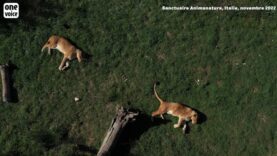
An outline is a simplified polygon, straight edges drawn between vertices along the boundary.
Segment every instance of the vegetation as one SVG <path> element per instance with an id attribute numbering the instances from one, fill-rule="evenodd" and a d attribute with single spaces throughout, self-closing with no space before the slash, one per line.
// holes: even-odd
<path id="1" fill-rule="evenodd" d="M 277 60 L 276 45 L 277 38 L 276 11 L 226 11 L 222 12 L 200 11 L 162 11 L 161 6 L 166 5 L 170 6 L 211 5 L 231 5 L 226 1 L 207 1 L 203 2 L 187 1 L 126 1 L 106 0 L 98 1 L 92 0 L 74 1 L 60 0 L 34 1 L 28 0 L 21 3 L 21 19 L 14 21 L 1 21 L 0 33 L 0 64 L 10 61 L 18 67 L 13 74 L 14 86 L 17 90 L 19 102 L 0 105 L 0 155 L 93 155 L 100 146 L 103 138 L 117 107 L 122 105 L 127 107 L 140 109 L 148 115 L 158 107 L 158 102 L 153 95 L 153 83 L 159 81 L 158 91 L 161 96 L 169 101 L 183 102 L 203 112 L 207 117 L 207 121 L 202 124 L 192 126 L 189 135 L 183 135 L 181 129 L 174 129 L 172 124 L 178 120 L 170 116 L 166 116 L 171 122 L 163 125 L 152 127 L 139 136 L 137 140 L 130 145 L 129 155 L 162 155 L 167 156 L 172 155 L 258 155 L 277 155 L 277 108 L 276 104 Z M 71 40 L 88 54 L 92 54 L 92 60 L 81 64 L 76 61 L 71 62 L 70 69 L 64 72 L 57 71 L 62 57 L 55 49 L 51 56 L 40 52 L 42 46 L 51 34 L 63 35 Z M 234 1 L 232 5 L 246 6 L 277 5 L 269 1 L 246 1 Z M 81 97 L 81 102 L 74 102 L 74 97 Z"/>

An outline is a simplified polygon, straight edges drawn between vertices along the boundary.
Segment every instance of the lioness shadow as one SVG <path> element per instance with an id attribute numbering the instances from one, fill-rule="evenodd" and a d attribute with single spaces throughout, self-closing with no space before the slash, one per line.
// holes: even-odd
<path id="1" fill-rule="evenodd" d="M 152 118 L 151 116 L 144 113 L 140 112 L 135 121 L 128 124 L 123 131 L 121 135 L 117 145 L 113 151 L 112 155 L 119 155 L 123 156 L 126 155 L 130 155 L 130 151 L 132 144 L 140 138 L 143 133 L 147 132 L 150 128 L 171 122 L 170 120 L 164 120 L 160 118 Z"/>
<path id="2" fill-rule="evenodd" d="M 207 116 L 202 112 L 197 109 L 193 109 L 198 113 L 198 120 L 197 124 L 202 124 L 208 120 Z"/>

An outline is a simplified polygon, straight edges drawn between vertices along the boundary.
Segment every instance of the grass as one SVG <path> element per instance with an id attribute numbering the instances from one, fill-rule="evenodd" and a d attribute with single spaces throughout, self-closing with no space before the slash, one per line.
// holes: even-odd
<path id="1" fill-rule="evenodd" d="M 277 55 L 276 50 L 277 32 L 275 12 L 215 12 L 197 11 L 193 12 L 171 11 L 161 11 L 161 5 L 230 5 L 226 1 L 222 2 L 214 1 L 201 2 L 155 1 L 150 2 L 136 1 L 129 2 L 105 1 L 93 1 L 85 0 L 81 2 L 75 0 L 69 3 L 65 0 L 53 1 L 37 1 L 37 6 L 32 6 L 30 1 L 20 4 L 25 7 L 21 20 L 1 22 L 0 32 L 0 62 L 5 63 L 10 59 L 18 68 L 13 75 L 19 99 L 18 103 L 0 105 L 0 155 L 94 155 L 90 152 L 78 149 L 78 145 L 83 145 L 91 149 L 99 149 L 104 136 L 117 107 L 122 105 L 139 109 L 150 115 L 158 106 L 158 102 L 153 95 L 153 83 L 159 81 L 158 91 L 161 96 L 169 101 L 183 102 L 205 113 L 208 119 L 204 124 L 193 126 L 189 135 L 184 136 L 180 129 L 173 129 L 173 124 L 177 119 L 170 116 L 165 116 L 173 122 L 151 128 L 140 136 L 138 140 L 131 145 L 130 155 L 257 155 L 277 155 L 277 126 L 275 121 L 277 117 L 276 96 Z M 67 37 L 89 54 L 93 55 L 92 61 L 80 64 L 76 61 L 71 62 L 71 68 L 65 72 L 58 72 L 58 66 L 62 58 L 61 54 L 55 50 L 51 56 L 39 51 L 51 33 Z M 234 1 L 233 5 L 274 5 L 273 1 Z M 78 104 L 73 101 L 76 95 L 82 99 Z"/>

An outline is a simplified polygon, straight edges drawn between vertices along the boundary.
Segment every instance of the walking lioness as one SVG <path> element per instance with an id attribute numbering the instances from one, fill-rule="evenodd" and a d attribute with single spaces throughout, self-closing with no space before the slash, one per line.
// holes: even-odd
<path id="1" fill-rule="evenodd" d="M 180 127 L 183 123 L 184 125 L 184 127 L 183 129 L 185 129 L 186 124 L 184 124 L 184 122 L 184 121 L 188 121 L 191 120 L 192 124 L 196 124 L 197 123 L 198 115 L 196 111 L 191 108 L 179 103 L 171 102 L 167 102 L 161 99 L 157 93 L 156 90 L 156 84 L 154 84 L 154 93 L 157 99 L 159 100 L 160 104 L 159 109 L 155 111 L 152 113 L 152 117 L 160 115 L 164 120 L 163 114 L 168 113 L 166 114 L 170 114 L 179 118 L 178 123 L 176 124 L 174 124 L 174 128 L 177 128 Z"/>

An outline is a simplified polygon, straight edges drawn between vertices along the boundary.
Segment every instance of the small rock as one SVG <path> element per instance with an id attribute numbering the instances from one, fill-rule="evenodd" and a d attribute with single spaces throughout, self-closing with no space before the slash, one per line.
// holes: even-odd
<path id="1" fill-rule="evenodd" d="M 80 101 L 80 98 L 76 97 L 74 99 L 75 103 L 76 102 Z"/>
<path id="2" fill-rule="evenodd" d="M 200 85 L 200 80 L 198 79 L 194 81 L 197 83 L 195 84 Z"/>

